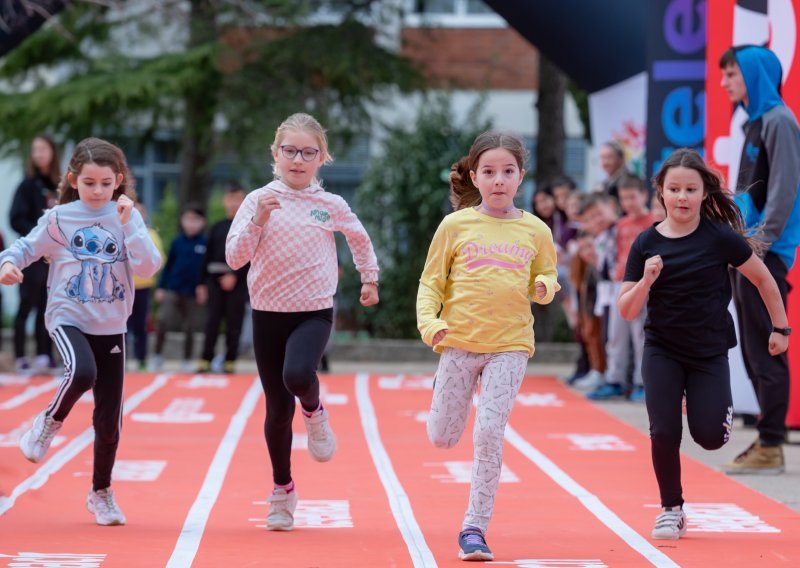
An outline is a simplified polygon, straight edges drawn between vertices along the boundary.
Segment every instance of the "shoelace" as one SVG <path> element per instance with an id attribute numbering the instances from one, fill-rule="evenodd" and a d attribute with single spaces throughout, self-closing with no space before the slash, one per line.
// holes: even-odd
<path id="1" fill-rule="evenodd" d="M 42 430 L 38 438 L 37 443 L 44 443 L 51 434 L 53 427 L 53 420 L 49 420 L 45 417 L 43 421 L 44 423 Z"/>
<path id="2" fill-rule="evenodd" d="M 464 540 L 467 544 L 475 546 L 485 546 L 485 541 L 482 535 L 477 532 L 471 531 L 464 534 Z"/>
<path id="3" fill-rule="evenodd" d="M 101 501 L 100 500 L 101 506 L 105 508 L 106 512 L 117 512 L 117 507 L 115 502 L 113 498 L 113 494 L 107 491 L 103 492 L 99 491 L 95 493 L 100 497 Z"/>

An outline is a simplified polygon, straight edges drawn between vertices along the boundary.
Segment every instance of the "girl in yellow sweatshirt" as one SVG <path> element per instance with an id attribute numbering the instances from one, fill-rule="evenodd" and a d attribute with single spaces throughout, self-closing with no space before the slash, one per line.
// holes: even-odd
<path id="1" fill-rule="evenodd" d="M 468 155 L 453 165 L 450 173 L 451 199 L 455 212 L 445 217 L 435 233 L 422 274 L 417 299 L 417 320 L 423 341 L 441 354 L 427 426 L 429 439 L 437 447 L 452 448 L 463 434 L 470 409 L 473 393 L 480 382 L 474 437 L 474 456 L 469 503 L 459 537 L 461 560 L 493 560 L 485 539 L 501 469 L 504 430 L 534 347 L 533 322 L 529 301 L 547 305 L 560 288 L 557 282 L 556 254 L 550 229 L 537 217 L 515 207 L 513 201 L 524 176 L 525 148 L 520 138 L 506 133 L 486 132 L 477 137 Z"/>

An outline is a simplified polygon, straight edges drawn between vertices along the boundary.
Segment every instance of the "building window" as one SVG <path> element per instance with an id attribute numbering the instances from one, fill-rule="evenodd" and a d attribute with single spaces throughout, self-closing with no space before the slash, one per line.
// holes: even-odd
<path id="1" fill-rule="evenodd" d="M 407 0 L 406 5 L 407 10 L 406 25 L 412 27 L 422 27 L 429 26 L 463 28 L 493 28 L 506 26 L 505 20 L 497 14 L 482 0 Z"/>

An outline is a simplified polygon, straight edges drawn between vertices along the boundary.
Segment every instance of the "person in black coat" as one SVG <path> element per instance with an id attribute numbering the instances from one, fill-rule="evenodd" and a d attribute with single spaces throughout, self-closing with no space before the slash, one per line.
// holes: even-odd
<path id="1" fill-rule="evenodd" d="M 22 371 L 31 369 L 37 372 L 46 372 L 55 367 L 52 352 L 52 342 L 45 327 L 44 318 L 47 300 L 47 287 L 48 267 L 44 259 L 40 259 L 22 271 L 24 278 L 19 287 L 19 307 L 14 323 L 14 347 L 17 370 Z M 56 189 L 61 177 L 57 147 L 52 139 L 45 135 L 37 135 L 31 144 L 31 152 L 26 168 L 25 177 L 16 190 L 10 210 L 10 226 L 21 236 L 27 235 L 36 225 L 44 210 L 55 205 L 57 197 Z M 36 357 L 32 364 L 26 356 L 26 322 L 32 310 L 36 311 L 35 329 L 36 349 Z"/>

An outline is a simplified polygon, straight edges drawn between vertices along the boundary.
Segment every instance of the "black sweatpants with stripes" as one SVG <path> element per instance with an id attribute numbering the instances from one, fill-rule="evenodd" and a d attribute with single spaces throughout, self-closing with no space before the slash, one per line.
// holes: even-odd
<path id="1" fill-rule="evenodd" d="M 87 390 L 92 389 L 94 398 L 93 426 L 95 431 L 93 476 L 92 483 L 95 491 L 109 487 L 120 436 L 122 412 L 123 388 L 125 365 L 125 334 L 107 335 L 89 335 L 72 326 L 59 326 L 52 331 L 51 335 L 65 365 L 64 377 L 46 413 L 58 421 L 64 421 L 75 404 Z"/>
<path id="2" fill-rule="evenodd" d="M 319 405 L 320 398 L 319 381 L 316 371 L 331 333 L 333 310 L 330 308 L 311 312 L 272 312 L 252 310 L 254 353 L 266 401 L 265 437 L 273 469 L 274 484 L 285 485 L 292 481 L 290 463 L 292 439 L 292 422 L 295 411 L 295 396 L 307 411 L 314 411 Z"/>

